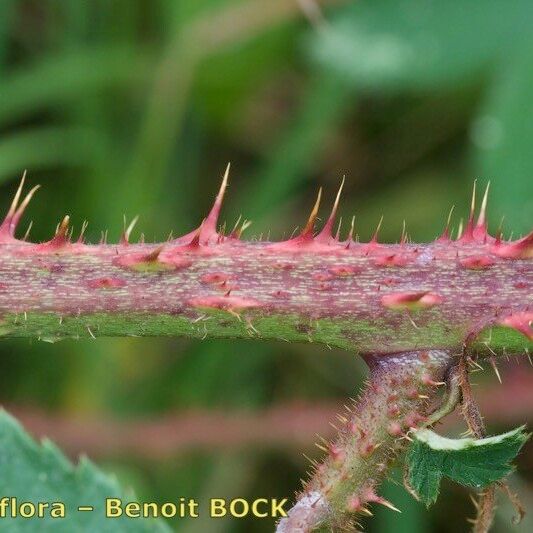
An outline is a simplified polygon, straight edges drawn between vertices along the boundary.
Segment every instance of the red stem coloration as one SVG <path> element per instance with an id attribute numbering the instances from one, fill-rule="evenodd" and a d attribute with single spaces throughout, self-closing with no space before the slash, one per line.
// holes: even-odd
<path id="1" fill-rule="evenodd" d="M 327 233 L 314 233 L 313 229 L 318 210 L 318 201 L 302 234 L 282 243 L 240 241 L 237 230 L 227 237 L 217 232 L 216 226 L 227 181 L 227 173 L 212 210 L 198 230 L 163 244 L 128 244 L 129 230 L 118 244 L 89 245 L 69 240 L 68 216 L 62 221 L 55 236 L 49 242 L 34 244 L 14 239 L 15 227 L 35 189 L 31 191 L 19 207 L 20 189 L 4 222 L 0 227 L 0 305 L 4 336 L 32 336 L 52 338 L 87 335 L 140 335 L 241 336 L 314 341 L 341 346 L 362 353 L 388 353 L 416 348 L 456 349 L 477 338 L 481 330 L 498 325 L 513 328 L 533 340 L 531 300 L 533 283 L 533 234 L 511 243 L 487 235 L 483 210 L 476 226 L 472 216 L 461 238 L 453 242 L 445 235 L 433 243 L 418 245 L 405 243 L 385 245 L 377 243 L 377 233 L 367 245 L 349 239 L 341 242 Z M 489 349 L 500 353 L 503 347 L 496 342 Z"/>
<path id="2" fill-rule="evenodd" d="M 390 505 L 374 492 L 390 461 L 405 444 L 404 433 L 425 419 L 429 398 L 435 398 L 435 386 L 464 351 L 495 356 L 529 349 L 532 339 L 533 233 L 509 243 L 486 233 L 486 194 L 478 220 L 474 221 L 475 195 L 467 225 L 458 240 L 451 241 L 448 229 L 432 244 L 409 244 L 404 235 L 398 244 L 379 244 L 377 230 L 368 244 L 355 241 L 353 226 L 344 242 L 331 233 L 341 191 L 323 230 L 315 235 L 314 228 L 320 204 L 320 194 L 302 234 L 283 242 L 249 242 L 241 240 L 242 227 L 225 236 L 216 229 L 228 178 L 228 168 L 213 207 L 198 229 L 176 239 L 160 244 L 129 244 L 131 225 L 118 244 L 87 245 L 81 237 L 72 243 L 68 216 L 63 219 L 51 241 L 35 244 L 15 239 L 15 229 L 36 188 L 21 201 L 23 180 L 0 230 L 0 334 L 56 340 L 66 337 L 114 335 L 173 335 L 258 338 L 316 342 L 342 347 L 364 355 L 371 364 L 371 383 L 350 416 L 340 416 L 345 426 L 336 442 L 323 445 L 329 455 L 304 490 L 290 516 L 279 524 L 278 531 L 307 531 L 324 524 L 337 528 L 345 527 L 352 517 L 369 512 L 368 505 L 375 503 Z"/>

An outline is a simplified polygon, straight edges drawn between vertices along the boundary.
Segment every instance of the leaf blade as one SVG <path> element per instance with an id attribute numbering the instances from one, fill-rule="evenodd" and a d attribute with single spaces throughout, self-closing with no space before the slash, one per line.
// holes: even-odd
<path id="1" fill-rule="evenodd" d="M 429 507 L 438 497 L 440 482 L 443 476 L 463 485 L 478 488 L 483 488 L 507 476 L 514 468 L 511 463 L 530 436 L 525 430 L 524 425 L 506 433 L 483 439 L 451 439 L 443 437 L 428 429 L 422 429 L 414 433 L 414 441 L 407 455 L 408 479 L 410 485 L 423 502 Z"/>
<path id="2" fill-rule="evenodd" d="M 12 518 L 9 512 L 0 522 L 0 531 L 7 531 L 16 533 L 36 530 L 64 532 L 75 531 L 103 531 L 111 533 L 124 531 L 134 533 L 163 533 L 171 531 L 163 522 L 149 519 L 106 518 L 104 513 L 105 499 L 111 497 L 118 497 L 124 502 L 136 501 L 132 492 L 127 493 L 121 489 L 117 481 L 104 473 L 86 458 L 82 458 L 77 466 L 73 465 L 51 441 L 43 440 L 40 444 L 36 442 L 27 434 L 16 420 L 3 410 L 0 411 L 0 495 L 16 498 L 19 504 L 23 502 L 60 502 L 65 504 L 66 512 L 65 518 L 52 518 L 46 514 L 44 518 Z M 77 510 L 78 506 L 94 506 L 94 512 L 81 512 Z"/>

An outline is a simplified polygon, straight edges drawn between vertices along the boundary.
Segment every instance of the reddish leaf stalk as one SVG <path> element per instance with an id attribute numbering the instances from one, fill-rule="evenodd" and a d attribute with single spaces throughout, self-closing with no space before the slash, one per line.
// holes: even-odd
<path id="1" fill-rule="evenodd" d="M 397 510 L 393 504 L 377 495 L 377 486 L 392 462 L 408 443 L 406 432 L 424 423 L 430 408 L 429 398 L 434 396 L 434 391 L 454 359 L 453 355 L 444 351 L 433 351 L 410 352 L 367 358 L 371 371 L 370 381 L 358 401 L 347 407 L 347 412 L 339 417 L 340 427 L 339 436 L 333 443 L 324 442 L 317 445 L 327 453 L 326 459 L 320 464 L 316 463 L 313 476 L 304 488 L 288 517 L 281 520 L 276 533 L 308 532 L 325 525 L 335 531 L 346 530 L 352 521 L 362 516 L 371 516 L 370 507 L 377 504 Z"/>

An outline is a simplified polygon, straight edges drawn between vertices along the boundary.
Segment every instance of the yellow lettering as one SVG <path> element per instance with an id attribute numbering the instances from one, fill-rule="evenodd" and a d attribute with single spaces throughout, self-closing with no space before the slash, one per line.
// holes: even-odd
<path id="1" fill-rule="evenodd" d="M 133 502 L 131 502 L 125 505 L 124 511 L 125 515 L 131 518 L 136 518 L 140 517 L 140 511 L 141 507 L 139 503 Z"/>
<path id="2" fill-rule="evenodd" d="M 161 508 L 161 512 L 162 516 L 166 518 L 170 518 L 176 516 L 177 510 L 176 505 L 172 503 L 164 503 Z"/>
<path id="3" fill-rule="evenodd" d="M 28 502 L 24 502 L 20 505 L 19 512 L 22 518 L 30 518 L 34 516 L 35 512 L 35 507 L 32 503 Z"/>
<path id="4" fill-rule="evenodd" d="M 222 517 L 226 515 L 227 511 L 225 506 L 226 504 L 224 499 L 215 498 L 210 500 L 210 517 Z"/>
<path id="5" fill-rule="evenodd" d="M 37 505 L 37 515 L 39 518 L 43 518 L 45 515 L 45 511 L 49 506 L 49 504 L 45 502 L 38 502 Z"/>
<path id="6" fill-rule="evenodd" d="M 158 511 L 157 504 L 152 502 L 148 503 L 144 503 L 143 506 L 143 516 L 148 518 L 149 517 L 156 518 L 160 515 L 158 515 Z"/>
<path id="7" fill-rule="evenodd" d="M 288 515 L 287 514 L 283 507 L 287 502 L 288 500 L 289 499 L 285 498 L 278 503 L 277 499 L 273 499 L 272 502 L 271 513 L 271 517 L 277 517 L 275 516 L 285 517 Z"/>
<path id="8" fill-rule="evenodd" d="M 54 502 L 51 507 L 50 514 L 52 518 L 63 518 L 66 516 L 66 512 L 65 505 L 62 503 L 58 502 Z"/>
<path id="9" fill-rule="evenodd" d="M 194 518 L 198 518 L 199 517 L 198 510 L 198 504 L 194 499 L 190 499 L 188 503 L 189 516 Z"/>
<path id="10" fill-rule="evenodd" d="M 257 517 L 260 518 L 264 518 L 269 516 L 268 510 L 264 512 L 260 512 L 258 509 L 259 504 L 264 504 L 268 505 L 268 500 L 264 498 L 257 498 L 259 499 L 255 499 L 252 503 L 252 514 Z"/>
<path id="11" fill-rule="evenodd" d="M 248 503 L 245 499 L 241 498 L 236 498 L 231 501 L 230 506 L 230 512 L 232 516 L 239 518 L 243 517 L 247 515 L 249 511 L 249 507 Z M 238 510 L 239 506 L 241 509 L 240 513 Z"/>
<path id="12" fill-rule="evenodd" d="M 112 518 L 119 517 L 124 513 L 121 506 L 122 503 L 120 499 L 116 498 L 106 498 L 106 517 Z"/>

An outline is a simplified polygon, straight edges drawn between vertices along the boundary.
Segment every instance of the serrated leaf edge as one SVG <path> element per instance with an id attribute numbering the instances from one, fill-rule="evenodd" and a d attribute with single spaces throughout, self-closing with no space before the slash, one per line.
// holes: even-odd
<path id="1" fill-rule="evenodd" d="M 455 439 L 444 437 L 429 429 L 424 428 L 417 431 L 413 434 L 414 438 L 425 444 L 434 451 L 462 451 L 474 447 L 490 446 L 504 442 L 506 440 L 511 440 L 515 438 L 525 443 L 532 434 L 525 432 L 526 426 L 522 425 L 508 432 L 501 434 L 481 439 L 475 439 L 470 437 L 459 439 Z"/>

